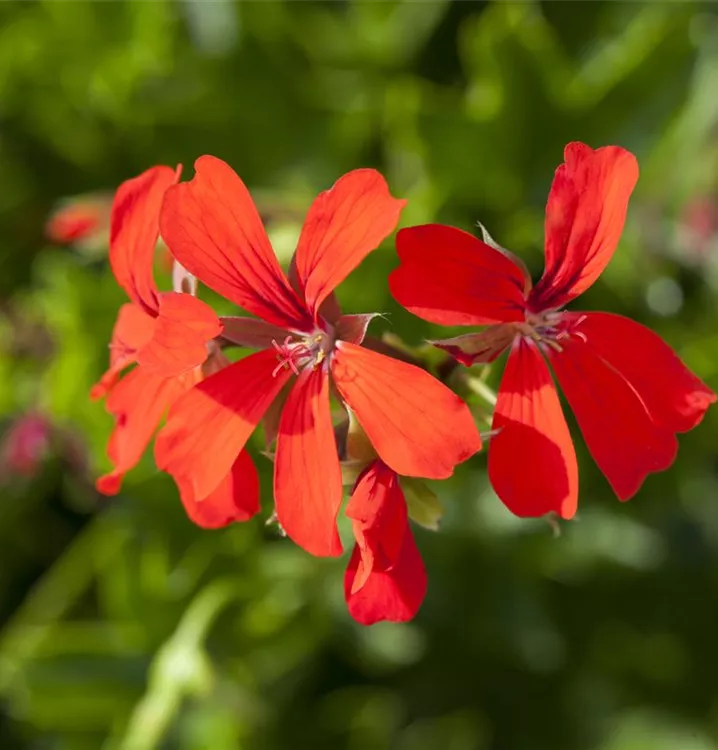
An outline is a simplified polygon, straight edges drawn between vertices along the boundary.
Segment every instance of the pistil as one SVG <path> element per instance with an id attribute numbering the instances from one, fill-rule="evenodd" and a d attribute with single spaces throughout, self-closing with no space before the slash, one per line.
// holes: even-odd
<path id="1" fill-rule="evenodd" d="M 274 378 L 283 369 L 289 369 L 297 376 L 301 369 L 309 368 L 314 369 L 322 363 L 333 349 L 334 341 L 328 334 L 322 331 L 316 331 L 309 335 L 303 336 L 297 340 L 291 335 L 287 336 L 281 344 L 273 339 L 272 344 L 277 352 L 277 358 L 279 363 L 272 373 Z"/>

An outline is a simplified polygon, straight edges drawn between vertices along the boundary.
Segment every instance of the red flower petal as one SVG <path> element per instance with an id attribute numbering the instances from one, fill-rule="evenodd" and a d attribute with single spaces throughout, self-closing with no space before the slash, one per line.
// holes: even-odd
<path id="1" fill-rule="evenodd" d="M 519 517 L 536 517 L 554 511 L 564 518 L 570 518 L 575 514 L 578 496 L 578 471 L 575 451 L 552 378 L 547 365 L 535 344 L 523 338 L 516 341 L 509 356 L 498 394 L 492 428 L 499 431 L 490 441 L 488 467 L 490 480 L 498 496 L 510 511 Z"/>
<path id="2" fill-rule="evenodd" d="M 473 333 L 440 340 L 434 340 L 430 343 L 448 353 L 462 364 L 468 367 L 478 363 L 491 363 L 510 345 L 517 335 L 515 327 L 510 324 L 499 324 L 490 326 L 480 333 Z"/>
<path id="3" fill-rule="evenodd" d="M 274 487 L 277 517 L 288 536 L 309 553 L 319 556 L 337 556 L 343 552 L 337 529 L 336 520 L 342 499 L 342 480 L 330 411 L 328 374 L 321 368 L 301 372 L 288 397 L 281 415 L 275 460 Z"/>
<path id="4" fill-rule="evenodd" d="M 575 142 L 567 145 L 564 154 L 565 163 L 557 168 L 546 208 L 545 245 L 546 264 L 544 274 L 529 297 L 533 310 L 558 308 L 575 298 L 593 284 L 609 262 L 617 246 L 623 230 L 629 199 L 638 178 L 638 165 L 634 156 L 622 148 L 610 146 L 594 150 L 584 144 Z"/>
<path id="5" fill-rule="evenodd" d="M 676 432 L 685 432 L 695 427 L 702 419 L 709 405 L 716 401 L 716 394 L 688 370 L 671 348 L 657 335 L 647 328 L 625 317 L 607 313 L 566 313 L 563 318 L 569 328 L 586 337 L 588 346 L 627 380 L 639 395 L 655 423 Z"/>
<path id="6" fill-rule="evenodd" d="M 165 412 L 186 387 L 178 379 L 172 378 L 163 378 L 145 372 L 140 368 L 136 368 L 120 380 L 111 390 L 106 403 L 107 411 L 115 417 L 116 423 L 108 445 L 108 456 L 114 466 L 113 470 L 96 481 L 97 490 L 105 494 L 116 494 L 119 490 L 124 474 L 136 465 L 147 447 Z"/>
<path id="7" fill-rule="evenodd" d="M 209 306 L 190 294 L 178 293 L 164 293 L 159 296 L 159 313 L 152 339 L 137 353 L 137 362 L 147 370 L 166 377 L 179 375 L 202 364 L 208 357 L 207 343 L 220 333 L 222 329 L 216 314 Z"/>
<path id="8" fill-rule="evenodd" d="M 640 398 L 627 381 L 579 338 L 567 337 L 560 340 L 563 351 L 559 353 L 549 348 L 547 353 L 560 384 L 573 411 L 591 454 L 620 499 L 627 500 L 635 494 L 649 473 L 661 471 L 669 467 L 675 458 L 677 447 L 675 436 L 669 429 L 654 422 Z"/>
<path id="9" fill-rule="evenodd" d="M 231 470 L 215 489 L 200 502 L 183 499 L 184 505 L 189 518 L 200 527 L 211 529 L 220 528 L 235 522 L 247 521 L 260 511 L 258 474 L 254 463 L 246 450 L 242 450 L 232 466 Z"/>
<path id="10" fill-rule="evenodd" d="M 104 396 L 117 380 L 122 370 L 135 362 L 137 351 L 147 344 L 154 334 L 156 325 L 156 318 L 144 312 L 143 309 L 132 303 L 128 303 L 121 306 L 113 329 L 110 347 L 110 366 L 99 382 L 92 388 L 90 395 L 92 399 L 98 399 Z"/>
<path id="11" fill-rule="evenodd" d="M 199 383 L 177 400 L 170 411 L 167 423 L 158 434 L 155 443 L 155 456 L 158 467 L 173 475 L 185 503 L 201 501 L 209 495 L 229 473 L 238 455 L 269 405 L 291 375 L 288 370 L 280 370 L 274 378 L 272 373 L 278 363 L 273 350 L 263 350 L 236 362 Z"/>
<path id="12" fill-rule="evenodd" d="M 355 415 L 382 460 L 400 475 L 441 479 L 452 475 L 455 466 L 480 450 L 481 440 L 468 407 L 461 399 L 427 372 L 417 367 L 346 342 L 338 342 L 332 361 L 332 372 L 337 389 Z"/>
<path id="13" fill-rule="evenodd" d="M 334 325 L 342 313 L 337 297 L 335 292 L 330 292 L 318 308 L 318 313 L 314 316 L 321 318 L 331 325 Z M 287 276 L 292 287 L 303 299 L 304 295 L 304 289 L 302 284 L 299 279 L 296 266 L 296 249 L 290 261 Z"/>
<path id="14" fill-rule="evenodd" d="M 310 208 L 303 227 L 295 256 L 297 275 L 309 307 L 315 315 L 323 301 L 349 274 L 352 270 L 394 230 L 406 201 L 393 198 L 382 175 L 373 169 L 357 169 L 343 176 L 327 191 L 320 193 Z"/>
<path id="15" fill-rule="evenodd" d="M 160 218 L 162 236 L 176 259 L 188 270 L 208 286 L 246 310 L 275 325 L 290 329 L 310 330 L 312 323 L 306 310 L 290 286 L 277 261 L 255 206 L 245 185 L 228 164 L 212 156 L 202 156 L 195 163 L 196 174 L 191 181 L 176 185 L 167 192 Z"/>
<path id="16" fill-rule="evenodd" d="M 275 441 L 276 441 L 278 434 L 281 417 L 284 407 L 293 383 L 288 381 L 267 410 L 261 420 L 264 433 L 265 445 L 268 450 Z"/>
<path id="17" fill-rule="evenodd" d="M 395 299 L 412 313 L 428 321 L 442 325 L 481 325 L 524 320 L 524 293 L 525 279 L 522 270 L 505 255 L 468 233 L 450 226 L 432 224 L 401 229 L 398 234 L 396 244 L 401 264 L 389 277 L 390 290 Z"/>
<path id="18" fill-rule="evenodd" d="M 404 543 L 404 537 L 408 530 L 408 518 L 406 502 L 396 474 L 380 461 L 376 460 L 363 472 L 356 484 L 346 509 L 346 516 L 352 519 L 353 531 L 362 555 L 349 593 L 354 594 L 363 587 L 374 570 L 387 570 L 398 562 Z"/>
<path id="19" fill-rule="evenodd" d="M 410 528 L 407 524 L 400 556 L 394 566 L 390 570 L 372 572 L 361 589 L 352 594 L 353 585 L 361 557 L 359 546 L 355 546 L 346 572 L 344 586 L 346 599 L 350 615 L 358 622 L 365 625 L 370 625 L 380 621 L 403 622 L 411 620 L 417 613 L 424 599 L 427 588 L 427 576 L 421 557 Z"/>
<path id="20" fill-rule="evenodd" d="M 133 302 L 150 314 L 155 314 L 158 305 L 157 290 L 153 276 L 153 258 L 158 237 L 160 208 L 167 189 L 179 180 L 180 168 L 174 170 L 164 165 L 147 170 L 137 177 L 126 181 L 118 188 L 112 205 L 109 260 L 118 284 L 123 288 Z"/>

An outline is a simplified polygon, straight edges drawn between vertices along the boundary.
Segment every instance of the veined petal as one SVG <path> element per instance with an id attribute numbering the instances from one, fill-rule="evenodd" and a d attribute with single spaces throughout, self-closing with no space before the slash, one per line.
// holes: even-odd
<path id="1" fill-rule="evenodd" d="M 593 312 L 589 313 L 564 313 L 563 319 L 571 332 L 586 339 L 586 343 L 592 350 L 626 379 L 640 397 L 655 423 L 676 432 L 685 432 L 695 427 L 702 419 L 709 405 L 716 401 L 716 394 L 709 388 L 684 365 L 675 353 L 660 337 L 644 326 L 625 317 L 610 313 Z"/>
<path id="2" fill-rule="evenodd" d="M 140 307 L 131 302 L 121 306 L 113 329 L 110 346 L 110 366 L 97 384 L 93 386 L 90 395 L 92 399 L 102 398 L 116 382 L 122 370 L 135 362 L 137 358 L 137 351 L 146 345 L 154 334 L 156 325 L 156 318 L 148 314 Z"/>
<path id="3" fill-rule="evenodd" d="M 258 474 L 254 463 L 246 450 L 242 450 L 232 466 L 231 470 L 213 491 L 201 501 L 190 501 L 183 497 L 183 501 L 188 517 L 200 527 L 211 529 L 220 528 L 235 522 L 247 521 L 260 511 Z"/>
<path id="4" fill-rule="evenodd" d="M 201 501 L 211 493 L 227 475 L 252 432 L 274 398 L 292 374 L 286 370 L 281 370 L 273 377 L 277 362 L 274 351 L 263 350 L 234 363 L 196 385 L 177 400 L 170 411 L 167 423 L 158 434 L 155 444 L 155 456 L 158 468 L 171 474 L 176 481 L 185 504 Z"/>
<path id="5" fill-rule="evenodd" d="M 97 479 L 97 489 L 104 494 L 112 495 L 119 491 L 123 475 L 138 463 L 167 409 L 185 389 L 182 383 L 174 378 L 162 378 L 144 371 L 140 368 L 136 368 L 118 382 L 110 391 L 106 404 L 107 411 L 114 416 L 116 424 L 110 439 L 107 453 L 114 466 L 113 471 Z"/>
<path id="6" fill-rule="evenodd" d="M 574 447 L 548 366 L 535 344 L 521 337 L 515 341 L 501 382 L 491 428 L 497 432 L 490 442 L 488 464 L 489 477 L 496 493 L 510 511 L 519 517 L 537 517 L 553 511 L 567 519 L 575 514 L 578 497 L 578 470 Z"/>
<path id="7" fill-rule="evenodd" d="M 619 147 L 609 146 L 594 150 L 584 144 L 576 142 L 567 145 L 564 154 L 565 163 L 556 170 L 546 209 L 545 239 L 546 264 L 544 274 L 529 297 L 533 310 L 560 308 L 590 287 L 608 264 L 618 244 L 624 226 L 629 200 L 638 178 L 638 164 L 633 154 Z"/>
<path id="8" fill-rule="evenodd" d="M 524 297 L 525 279 L 522 269 L 501 252 L 468 233 L 453 227 L 435 224 L 403 228 L 397 235 L 396 245 L 401 264 L 389 277 L 390 290 L 395 299 L 409 311 L 425 320 L 442 325 L 485 325 L 503 322 L 518 322 L 524 320 L 525 301 Z"/>
<path id="9" fill-rule="evenodd" d="M 136 352 L 147 344 L 154 334 L 156 326 L 156 317 L 148 314 L 140 307 L 134 304 L 129 303 L 121 306 L 119 310 L 118 315 L 112 334 L 110 348 L 110 361 L 112 366 L 117 366 L 122 359 L 131 353 L 134 362 Z"/>
<path id="10" fill-rule="evenodd" d="M 337 389 L 358 420 L 382 460 L 400 475 L 440 479 L 452 475 L 455 466 L 480 450 L 481 440 L 468 407 L 458 396 L 424 370 L 417 367 L 349 343 L 339 341 L 332 359 L 332 373 Z"/>
<path id="11" fill-rule="evenodd" d="M 406 201 L 393 198 L 382 175 L 374 169 L 357 169 L 343 176 L 328 190 L 319 194 L 309 210 L 300 237 L 295 257 L 298 278 L 308 304 L 315 317 L 324 299 L 348 276 L 350 272 L 394 230 Z"/>
<path id="12" fill-rule="evenodd" d="M 346 515 L 351 519 L 355 538 L 361 553 L 361 558 L 356 571 L 350 592 L 353 594 L 363 587 L 374 570 L 387 570 L 394 566 L 399 560 L 404 543 L 404 535 L 409 532 L 406 502 L 396 473 L 377 459 L 370 464 L 358 479 L 346 509 Z"/>
<path id="13" fill-rule="evenodd" d="M 276 451 L 274 477 L 274 489 L 277 517 L 289 537 L 309 553 L 319 556 L 337 556 L 343 552 L 337 529 L 336 520 L 343 494 L 340 468 L 330 411 L 328 374 L 322 367 L 312 370 L 306 369 L 301 372 L 290 392 L 281 415 Z"/>
<path id="14" fill-rule="evenodd" d="M 376 570 L 371 573 L 362 587 L 353 593 L 355 577 L 361 560 L 361 551 L 358 544 L 354 549 L 345 576 L 345 595 L 350 615 L 358 622 L 365 625 L 370 625 L 380 621 L 405 622 L 413 619 L 423 602 L 427 588 L 427 578 L 425 568 L 408 523 L 400 555 L 395 565 L 387 570 Z"/>
<path id="15" fill-rule="evenodd" d="M 221 332 L 222 327 L 216 314 L 208 305 L 190 294 L 180 293 L 164 293 L 159 296 L 159 311 L 153 335 L 150 341 L 137 352 L 137 362 L 147 370 L 166 377 L 175 376 L 200 365 L 206 360 L 208 355 L 207 344 Z"/>
<path id="16" fill-rule="evenodd" d="M 246 310 L 275 325 L 290 329 L 311 330 L 311 317 L 289 284 L 276 259 L 253 201 L 245 185 L 228 164 L 212 156 L 201 156 L 195 163 L 196 176 L 190 181 L 176 185 L 167 192 L 160 217 L 161 232 L 174 257 L 190 272 L 212 289 Z"/>
<path id="17" fill-rule="evenodd" d="M 479 333 L 473 333 L 440 340 L 434 340 L 430 343 L 448 353 L 462 364 L 468 367 L 474 364 L 492 362 L 510 345 L 517 335 L 515 328 L 510 324 L 499 324 L 491 326 Z"/>
<path id="18" fill-rule="evenodd" d="M 153 276 L 153 259 L 159 232 L 159 222 L 160 208 L 167 189 L 179 179 L 181 168 L 175 170 L 165 166 L 158 166 L 147 170 L 140 175 L 121 184 L 117 191 L 112 205 L 109 259 L 116 280 L 133 302 L 146 312 L 154 314 L 158 307 L 157 290 Z"/>
<path id="19" fill-rule="evenodd" d="M 568 337 L 560 339 L 561 353 L 548 348 L 547 354 L 560 384 L 575 415 L 590 453 L 620 499 L 628 500 L 636 493 L 649 473 L 662 471 L 670 466 L 676 456 L 677 442 L 672 430 L 654 422 L 640 397 L 627 381 L 579 337 Z"/>
<path id="20" fill-rule="evenodd" d="M 334 325 L 342 313 L 336 294 L 332 291 L 326 297 L 319 307 L 317 316 L 331 325 Z M 296 249 L 290 261 L 288 272 L 288 278 L 292 287 L 301 298 L 304 298 L 304 288 L 298 277 L 296 262 Z"/>

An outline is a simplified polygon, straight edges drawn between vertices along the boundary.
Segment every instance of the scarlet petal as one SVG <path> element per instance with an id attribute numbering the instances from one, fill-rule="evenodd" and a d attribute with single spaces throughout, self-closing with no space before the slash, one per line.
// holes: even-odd
<path id="1" fill-rule="evenodd" d="M 272 373 L 277 364 L 275 353 L 269 349 L 250 355 L 207 378 L 181 396 L 170 411 L 167 423 L 158 434 L 155 444 L 155 456 L 158 467 L 171 474 L 177 483 L 184 503 L 200 502 L 209 495 L 229 472 L 238 455 L 269 405 L 292 373 L 282 369 L 274 378 Z"/>
<path id="2" fill-rule="evenodd" d="M 286 328 L 310 330 L 311 319 L 296 294 L 291 288 L 276 259 L 255 206 L 245 185 L 228 164 L 212 156 L 202 156 L 195 163 L 196 174 L 191 181 L 176 185 L 167 192 L 160 219 L 162 236 L 176 259 L 188 270 L 208 286 L 246 310 L 273 324 Z"/>
<path id="3" fill-rule="evenodd" d="M 344 586 L 349 613 L 358 622 L 365 625 L 370 625 L 380 621 L 405 622 L 413 619 L 423 602 L 427 588 L 427 577 L 423 562 L 409 526 L 407 525 L 401 552 L 396 564 L 388 570 L 372 572 L 361 589 L 352 594 L 354 580 L 361 558 L 360 546 L 355 547 L 346 572 Z"/>
<path id="4" fill-rule="evenodd" d="M 653 421 L 644 404 L 628 382 L 578 337 L 561 338 L 562 353 L 548 349 L 548 355 L 560 384 L 573 411 L 592 456 L 621 500 L 628 500 L 637 492 L 647 475 L 668 468 L 675 459 L 677 444 L 674 434 L 664 426 Z"/>
<path id="5" fill-rule="evenodd" d="M 277 516 L 287 535 L 308 552 L 318 556 L 337 556 L 343 552 L 337 529 L 336 519 L 342 500 L 342 479 L 330 411 L 328 374 L 321 368 L 301 372 L 288 397 L 281 415 L 275 460 L 274 489 Z"/>
<path id="6" fill-rule="evenodd" d="M 334 325 L 342 313 L 335 292 L 331 292 L 324 300 L 318 309 L 318 316 L 331 325 Z M 303 298 L 304 296 L 304 288 L 298 277 L 296 262 L 296 250 L 291 259 L 288 269 L 288 279 L 293 289 Z"/>
<path id="7" fill-rule="evenodd" d="M 575 451 L 552 378 L 547 365 L 534 343 L 518 338 L 510 354 L 499 390 L 492 427 L 499 432 L 490 442 L 488 466 L 490 480 L 498 496 L 510 511 L 519 517 L 536 517 L 554 511 L 564 518 L 570 518 L 575 514 L 578 496 L 578 471 Z"/>
<path id="8" fill-rule="evenodd" d="M 323 301 L 348 275 L 354 268 L 394 230 L 406 201 L 393 198 L 382 175 L 373 169 L 359 169 L 348 173 L 339 179 L 330 190 L 321 193 L 311 206 L 304 224 L 295 256 L 297 275 L 309 307 L 315 315 Z"/>
<path id="9" fill-rule="evenodd" d="M 546 212 L 545 237 L 546 264 L 544 274 L 529 296 L 533 309 L 560 308 L 590 287 L 608 264 L 617 246 L 623 230 L 629 200 L 638 178 L 638 165 L 634 156 L 622 148 L 610 146 L 594 150 L 585 144 L 574 142 L 567 145 L 564 154 L 565 163 L 558 167 L 549 195 Z"/>
<path id="10" fill-rule="evenodd" d="M 158 303 L 157 291 L 153 276 L 153 258 L 158 237 L 160 208 L 167 189 L 179 179 L 179 168 L 175 170 L 165 166 L 158 166 L 145 171 L 137 177 L 126 181 L 118 188 L 112 205 L 109 260 L 118 284 L 123 288 L 133 302 L 149 313 L 156 312 Z"/>
<path id="11" fill-rule="evenodd" d="M 184 505 L 189 518 L 200 527 L 211 529 L 220 528 L 235 522 L 250 520 L 260 509 L 258 475 L 254 463 L 246 450 L 242 450 L 227 475 L 211 493 L 201 501 L 191 501 L 183 499 Z"/>
<path id="12" fill-rule="evenodd" d="M 468 407 L 459 397 L 425 371 L 417 367 L 346 342 L 338 342 L 332 362 L 332 372 L 337 389 L 353 412 L 382 460 L 400 475 L 440 479 L 452 475 L 455 466 L 481 449 L 481 440 Z"/>
<path id="13" fill-rule="evenodd" d="M 159 313 L 152 339 L 138 352 L 137 359 L 138 363 L 147 370 L 166 377 L 178 375 L 202 364 L 208 357 L 207 344 L 223 330 L 217 316 L 209 306 L 190 294 L 178 293 L 166 293 L 159 296 Z"/>
<path id="14" fill-rule="evenodd" d="M 502 322 L 524 321 L 524 294 L 525 280 L 523 271 L 504 254 L 470 234 L 454 227 L 432 224 L 401 229 L 397 236 L 396 245 L 401 264 L 389 277 L 390 290 L 395 299 L 412 313 L 426 320 L 442 325 L 484 325 Z"/>
<path id="15" fill-rule="evenodd" d="M 108 397 L 106 405 L 107 411 L 115 417 L 116 424 L 108 445 L 108 456 L 115 467 L 110 473 L 98 479 L 97 489 L 105 494 L 116 494 L 119 490 L 123 475 L 137 464 L 148 445 L 164 413 L 185 388 L 179 380 L 172 378 L 163 378 L 145 372 L 140 368 L 136 368 L 118 382 L 112 389 Z"/>
<path id="16" fill-rule="evenodd" d="M 647 328 L 627 318 L 612 313 L 564 313 L 564 319 L 571 328 L 585 336 L 588 346 L 627 380 L 639 395 L 655 423 L 676 432 L 685 432 L 695 427 L 702 419 L 709 405 L 716 401 L 716 394 L 689 370 L 667 344 L 657 335 Z"/>
<path id="17" fill-rule="evenodd" d="M 136 361 L 138 350 L 147 344 L 154 334 L 156 325 L 156 318 L 148 314 L 140 307 L 131 302 L 121 306 L 113 329 L 110 347 L 110 366 L 99 382 L 91 390 L 91 399 L 97 399 L 103 397 L 116 382 L 122 370 Z"/>
<path id="18" fill-rule="evenodd" d="M 117 365 L 117 360 L 122 358 L 128 352 L 134 353 L 147 344 L 155 332 L 156 324 L 156 317 L 149 315 L 139 306 L 128 303 L 120 307 L 111 340 L 110 353 L 110 360 L 113 365 Z"/>
<path id="19" fill-rule="evenodd" d="M 473 333 L 445 339 L 430 341 L 433 345 L 447 352 L 462 364 L 468 367 L 477 363 L 491 363 L 512 343 L 516 336 L 516 329 L 509 324 L 492 325 L 480 333 Z"/>
<path id="20" fill-rule="evenodd" d="M 353 594 L 363 587 L 374 570 L 385 570 L 395 565 L 399 560 L 404 543 L 404 537 L 408 530 L 408 518 L 406 502 L 395 472 L 378 460 L 372 463 L 362 474 L 357 482 L 346 509 L 346 514 L 352 521 L 354 534 L 361 553 L 361 558 L 350 591 Z"/>

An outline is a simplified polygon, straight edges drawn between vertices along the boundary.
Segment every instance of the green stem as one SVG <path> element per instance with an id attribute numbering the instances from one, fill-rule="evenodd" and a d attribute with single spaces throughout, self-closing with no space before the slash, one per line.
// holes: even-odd
<path id="1" fill-rule="evenodd" d="M 466 384 L 469 389 L 484 400 L 489 405 L 493 408 L 496 406 L 497 400 L 497 396 L 494 390 L 489 387 L 482 379 L 470 376 L 466 378 Z"/>

